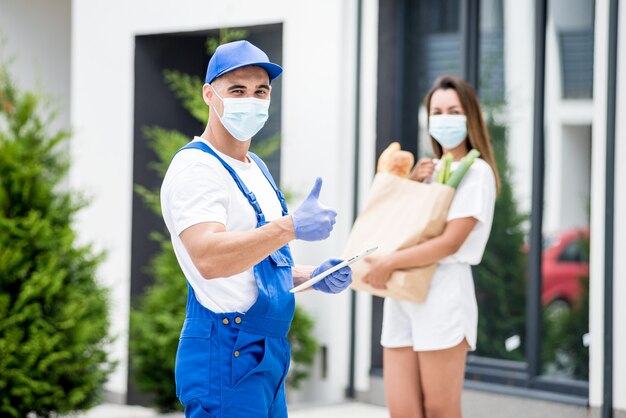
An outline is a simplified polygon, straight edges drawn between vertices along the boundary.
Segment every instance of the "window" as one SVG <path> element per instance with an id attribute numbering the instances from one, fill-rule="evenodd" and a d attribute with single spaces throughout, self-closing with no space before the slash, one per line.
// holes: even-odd
<path id="1" fill-rule="evenodd" d="M 568 244 L 563 250 L 559 257 L 559 262 L 582 262 L 583 258 L 581 253 L 580 244 L 577 240 Z"/>
<path id="2" fill-rule="evenodd" d="M 567 120 L 567 97 L 591 98 L 593 39 L 593 0 L 546 0 L 547 23 L 545 28 L 535 28 L 541 2 L 447 0 L 442 2 L 431 0 L 385 2 L 380 0 L 379 80 L 396 80 L 392 91 L 378 91 L 378 108 L 378 154 L 387 144 L 387 137 L 400 140 L 404 149 L 416 150 L 418 157 L 428 154 L 430 147 L 425 130 L 421 100 L 435 78 L 442 73 L 462 75 L 461 57 L 471 51 L 479 65 L 478 91 L 503 181 L 487 251 L 482 263 L 473 270 L 480 314 L 477 350 L 469 356 L 465 382 L 480 381 L 564 393 L 586 399 L 588 392 L 588 347 L 584 345 L 588 311 L 588 239 L 577 239 L 564 247 L 560 255 L 552 251 L 562 232 L 588 229 L 591 128 L 591 120 Z M 379 346 L 381 302 L 375 298 L 373 306 L 372 349 L 372 373 L 378 373 L 383 363 Z M 463 19 L 469 20 L 476 10 L 464 15 L 466 7 L 477 7 L 479 19 L 478 51 L 472 51 L 462 40 Z M 544 313 L 552 301 L 569 301 L 566 296 L 575 297 L 558 324 Z M 536 55 L 546 53 L 546 67 L 535 77 Z M 544 93 L 537 98 L 534 93 L 537 80 L 544 85 Z M 542 39 L 545 29 L 547 40 L 538 52 L 534 39 Z M 571 261 L 577 265 L 566 271 L 560 268 Z M 548 294 L 547 284 L 555 284 L 554 296 Z M 565 290 L 559 283 L 565 276 L 569 285 Z M 542 108 L 545 113 L 539 117 L 534 110 Z M 535 121 L 546 130 L 534 129 Z M 546 83 L 556 77 L 560 82 Z"/>

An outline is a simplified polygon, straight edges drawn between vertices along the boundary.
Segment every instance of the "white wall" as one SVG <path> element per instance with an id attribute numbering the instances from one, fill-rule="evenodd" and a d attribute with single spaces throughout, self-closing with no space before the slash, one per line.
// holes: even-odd
<path id="1" fill-rule="evenodd" d="M 597 407 L 602 406 L 603 380 L 603 325 L 604 257 L 605 190 L 606 123 L 606 115 L 607 89 L 613 87 L 607 86 L 608 38 L 608 0 L 596 0 L 595 21 L 594 76 L 594 106 L 592 132 L 591 193 L 591 219 L 590 226 L 592 233 L 590 253 L 590 291 L 589 322 L 591 339 L 589 348 L 590 356 L 589 397 L 590 406 Z"/>
<path id="2" fill-rule="evenodd" d="M 545 150 L 546 156 L 544 181 L 545 187 L 543 229 L 546 233 L 558 232 L 573 226 L 587 226 L 588 200 L 588 192 L 581 193 L 582 189 L 589 189 L 590 166 L 587 161 L 590 149 L 585 146 L 591 139 L 589 129 L 593 121 L 593 109 L 594 103 L 593 99 L 571 100 L 562 98 L 562 66 L 560 46 L 558 40 L 557 25 L 563 26 L 563 22 L 576 22 L 582 19 L 581 15 L 582 5 L 585 1 L 577 0 L 576 7 L 571 10 L 564 9 L 562 2 L 555 2 L 548 16 L 546 47 L 545 112 Z M 574 161 L 580 163 L 577 169 L 570 169 Z M 565 193 L 571 191 L 575 196 Z"/>
<path id="3" fill-rule="evenodd" d="M 360 167 L 359 180 L 359 206 L 362 207 L 366 200 L 374 173 L 375 162 L 376 138 L 377 98 L 378 85 L 377 81 L 378 63 L 378 0 L 363 0 L 362 35 L 361 84 L 361 99 L 360 108 L 361 112 L 360 135 L 361 142 L 359 160 Z M 355 386 L 357 391 L 367 391 L 369 387 L 369 373 L 371 365 L 371 333 L 372 311 L 372 296 L 363 292 L 358 292 L 357 298 L 356 355 Z"/>
<path id="4" fill-rule="evenodd" d="M 361 76 L 361 109 L 359 171 L 359 204 L 362 205 L 366 200 L 374 173 L 375 160 L 378 47 L 378 0 L 363 0 Z M 341 298 L 342 309 L 326 312 L 325 297 L 314 293 L 306 293 L 298 296 L 308 310 L 318 316 L 329 316 L 322 322 L 318 323 L 318 327 L 328 326 L 324 329 L 318 328 L 318 333 L 321 343 L 337 351 L 329 353 L 332 358 L 328 368 L 335 369 L 334 377 L 341 380 L 335 384 L 330 384 L 322 379 L 319 367 L 315 368 L 311 379 L 303 385 L 303 391 L 296 399 L 307 401 L 315 398 L 302 396 L 305 391 L 312 390 L 316 399 L 328 402 L 342 401 L 348 380 L 350 316 L 350 293 L 346 292 L 334 298 Z M 356 45 L 356 0 L 344 4 L 343 12 L 344 20 L 344 46 L 348 55 L 344 57 L 346 71 L 343 76 L 345 87 L 342 91 L 348 106 L 342 115 L 345 134 L 340 140 L 348 143 L 343 150 L 342 160 L 348 170 L 342 173 L 351 183 L 354 175 L 354 112 Z M 355 364 L 355 391 L 364 392 L 369 389 L 369 374 L 371 363 L 371 341 L 372 299 L 371 295 L 359 292 L 357 298 Z M 352 219 L 352 196 L 346 195 L 343 200 L 345 204 L 344 209 L 339 215 L 348 229 L 343 231 L 339 244 L 339 249 L 345 243 Z M 304 245 L 296 243 L 292 247 L 296 251 Z M 333 375 L 329 374 L 327 381 L 332 379 Z"/>
<path id="5" fill-rule="evenodd" d="M 302 199 L 312 185 L 315 175 L 326 179 L 322 191 L 322 201 L 336 208 L 338 212 L 337 224 L 331 238 L 327 241 L 314 243 L 294 242 L 292 247 L 296 261 L 316 265 L 329 256 L 341 256 L 351 225 L 352 201 L 352 181 L 354 169 L 354 94 L 356 11 L 355 2 L 314 2 L 298 3 L 286 1 L 291 5 L 292 14 L 285 18 L 283 51 L 285 68 L 283 114 L 283 148 L 281 158 L 283 184 L 289 189 L 301 191 Z M 321 377 L 320 362 L 316 364 L 312 378 L 304 385 L 298 401 L 322 400 L 326 402 L 338 402 L 344 399 L 348 378 L 350 318 L 350 292 L 329 297 L 318 292 L 306 292 L 295 299 L 312 314 L 316 322 L 316 335 L 320 344 L 327 347 L 327 374 L 325 379 Z M 324 64 L 316 65 L 314 57 L 319 57 Z M 296 208 L 300 202 L 294 201 L 291 207 Z"/>
<path id="6" fill-rule="evenodd" d="M 504 48 L 505 60 L 504 64 L 507 111 L 508 141 L 508 152 L 512 181 L 521 212 L 529 213 L 532 195 L 531 183 L 532 179 L 533 120 L 534 64 L 534 2 L 529 2 L 513 0 L 504 0 L 504 19 L 505 41 Z"/>
<path id="7" fill-rule="evenodd" d="M 132 190 L 134 39 L 135 35 L 199 30 L 283 22 L 283 138 L 281 175 L 285 187 L 305 196 L 317 175 L 324 177 L 321 200 L 339 211 L 338 223 L 332 238 L 323 243 L 313 244 L 296 243 L 293 248 L 297 262 L 315 264 L 330 256 L 340 255 L 350 227 L 351 216 L 354 89 L 354 1 L 342 2 L 327 0 L 313 2 L 234 0 L 226 2 L 220 1 L 185 0 L 176 2 L 163 0 L 111 1 L 75 0 L 72 30 L 72 121 L 78 133 L 72 144 L 72 185 L 93 193 L 95 200 L 78 220 L 83 238 L 97 242 L 109 255 L 100 272 L 103 281 L 112 287 L 117 314 L 113 327 L 118 336 L 114 350 L 120 365 L 106 387 L 112 392 L 125 393 L 126 384 Z M 317 338 L 329 348 L 328 380 L 313 383 L 310 394 L 301 399 L 343 400 L 348 370 L 349 298 L 347 293 L 336 296 L 313 294 L 298 296 L 298 302 L 303 304 L 315 317 Z"/>
<path id="8" fill-rule="evenodd" d="M 19 0 L 0 0 L 0 57 L 11 60 L 10 70 L 20 88 L 37 91 L 51 98 L 59 116 L 50 129 L 69 129 L 70 77 L 70 40 L 71 0 Z"/>
<path id="9" fill-rule="evenodd" d="M 569 125 L 563 125 L 561 134 L 563 143 L 563 151 L 564 157 L 561 166 L 561 186 L 558 198 L 560 202 L 560 228 L 565 229 L 588 227 L 589 223 L 589 206 L 591 174 L 591 126 Z"/>
<path id="10" fill-rule="evenodd" d="M 626 298 L 626 257 L 623 257 L 626 253 L 626 220 L 623 215 L 626 211 L 626 164 L 626 124 L 622 116 L 626 111 L 626 80 L 624 76 L 626 69 L 626 21 L 626 8 L 623 1 L 619 8 L 618 63 L 617 84 L 616 135 L 615 141 L 616 145 L 615 197 L 614 254 L 614 294 L 614 365 L 613 369 L 614 377 L 614 406 L 616 410 L 626 411 L 626 306 L 623 302 Z"/>
<path id="11" fill-rule="evenodd" d="M 545 147 L 544 198 L 543 231 L 549 233 L 559 230 L 561 203 L 559 198 L 562 180 L 560 168 L 563 162 L 564 153 L 561 123 L 557 115 L 562 102 L 561 83 L 561 65 L 554 16 L 549 13 L 547 22 L 546 45 L 545 78 L 545 100 L 544 117 Z"/>

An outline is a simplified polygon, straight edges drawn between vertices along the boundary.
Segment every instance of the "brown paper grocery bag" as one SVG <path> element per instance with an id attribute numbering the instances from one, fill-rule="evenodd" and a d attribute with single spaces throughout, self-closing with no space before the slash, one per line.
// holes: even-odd
<path id="1" fill-rule="evenodd" d="M 425 184 L 385 173 L 380 173 L 375 176 L 369 196 L 363 209 L 355 221 L 344 252 L 346 258 L 378 245 L 376 255 L 385 254 L 417 244 L 441 234 L 445 228 L 447 215 L 454 193 L 454 188 L 439 184 Z M 426 297 L 436 264 L 414 269 L 401 270 L 394 272 L 385 290 L 376 289 L 362 282 L 362 278 L 367 271 L 367 263 L 359 262 L 352 265 L 353 273 L 352 289 L 368 292 L 381 297 L 390 297 L 422 303 Z"/>

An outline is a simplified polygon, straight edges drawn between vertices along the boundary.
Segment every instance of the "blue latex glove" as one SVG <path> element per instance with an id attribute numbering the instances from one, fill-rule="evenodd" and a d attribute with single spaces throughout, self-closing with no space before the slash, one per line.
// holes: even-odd
<path id="1" fill-rule="evenodd" d="M 348 265 L 332 273 L 312 286 L 316 290 L 328 293 L 338 293 L 346 289 L 352 281 L 352 270 Z M 342 262 L 344 260 L 332 258 L 325 261 L 311 273 L 311 277 L 314 277 L 319 274 Z"/>
<path id="2" fill-rule="evenodd" d="M 322 184 L 322 179 L 318 177 L 309 195 L 300 206 L 292 215 L 296 239 L 308 241 L 313 241 L 322 240 L 328 238 L 335 222 L 336 212 L 333 210 L 319 203 L 319 196 Z"/>

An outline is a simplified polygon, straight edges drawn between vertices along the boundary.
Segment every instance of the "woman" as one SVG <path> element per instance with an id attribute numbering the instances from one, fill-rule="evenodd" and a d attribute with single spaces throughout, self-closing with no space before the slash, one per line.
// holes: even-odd
<path id="1" fill-rule="evenodd" d="M 443 417 L 448 418 L 461 417 L 461 397 L 467 351 L 475 349 L 478 315 L 471 266 L 480 263 L 491 227 L 495 201 L 499 183 L 492 147 L 476 94 L 469 84 L 457 77 L 443 76 L 437 80 L 425 99 L 433 152 L 439 158 L 448 151 L 454 156 L 453 171 L 470 149 L 477 149 L 480 154 L 456 190 L 449 212 L 445 229 L 441 235 L 417 245 L 386 255 L 366 258 L 370 268 L 363 280 L 377 288 L 384 288 L 394 270 L 438 264 L 425 302 L 421 304 L 389 298 L 385 300 L 381 342 L 384 348 L 384 380 L 387 403 L 392 418 L 407 417 Z M 431 182 L 437 167 L 433 160 L 423 159 L 418 162 L 411 175 L 412 179 L 421 182 Z"/>

